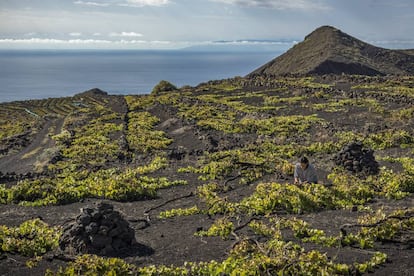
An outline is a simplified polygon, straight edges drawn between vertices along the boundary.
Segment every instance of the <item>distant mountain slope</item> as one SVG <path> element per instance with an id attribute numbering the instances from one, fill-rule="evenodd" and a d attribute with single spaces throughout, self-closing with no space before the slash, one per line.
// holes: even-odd
<path id="1" fill-rule="evenodd" d="M 403 53 L 411 55 L 414 55 L 414 49 L 408 49 L 404 50 L 401 50 Z"/>
<path id="2" fill-rule="evenodd" d="M 391 50 L 377 47 L 364 42 L 353 37 L 331 26 L 324 26 L 317 29 L 304 38 L 305 40 L 297 44 L 285 53 L 252 72 L 247 76 L 264 75 L 281 75 L 292 74 L 296 75 L 317 74 L 339 74 L 343 73 L 348 74 L 371 75 L 410 75 L 414 74 L 414 50 Z"/>

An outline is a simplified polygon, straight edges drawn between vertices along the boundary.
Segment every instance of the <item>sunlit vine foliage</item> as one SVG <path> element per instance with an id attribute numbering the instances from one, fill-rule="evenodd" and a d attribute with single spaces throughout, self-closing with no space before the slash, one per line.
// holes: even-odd
<path id="1" fill-rule="evenodd" d="M 85 170 L 75 172 L 68 170 L 63 171 L 55 177 L 49 177 L 32 180 L 25 180 L 10 188 L 6 188 L 4 185 L 0 186 L 1 203 L 18 203 L 22 205 L 40 206 L 45 205 L 65 204 L 78 201 L 82 199 L 90 197 L 95 198 L 103 198 L 121 201 L 128 201 L 156 197 L 156 190 L 176 185 L 183 185 L 187 182 L 182 180 L 169 181 L 166 177 L 156 178 L 144 175 L 166 166 L 166 160 L 161 158 L 155 158 L 150 165 L 124 169 L 113 168 L 92 172 Z"/>
<path id="2" fill-rule="evenodd" d="M 406 210 L 401 210 L 387 215 L 380 210 L 372 217 L 361 217 L 358 226 L 360 230 L 354 233 L 340 233 L 336 236 L 327 236 L 322 230 L 314 229 L 306 222 L 298 219 L 270 218 L 267 223 L 260 221 L 252 221 L 248 225 L 256 234 L 266 237 L 265 241 L 259 242 L 246 237 L 237 242 L 226 259 L 220 262 L 216 261 L 193 263 L 195 262 L 187 262 L 182 266 L 148 266 L 138 267 L 119 259 L 98 257 L 93 255 L 84 255 L 79 257 L 66 268 L 62 268 L 56 273 L 48 271 L 47 275 L 75 275 L 79 274 L 86 275 L 97 273 L 111 273 L 153 275 L 260 275 L 267 273 L 274 275 L 284 274 L 293 275 L 315 275 L 323 274 L 348 275 L 352 273 L 364 273 L 373 271 L 387 260 L 387 255 L 377 251 L 372 251 L 370 259 L 364 262 L 342 263 L 329 259 L 327 255 L 315 250 L 306 250 L 297 242 L 313 243 L 328 247 L 344 247 L 357 245 L 361 248 L 367 248 L 372 247 L 374 242 L 393 238 L 401 232 L 414 227 L 414 217 L 408 216 L 414 212 L 413 208 Z M 234 225 L 225 218 L 217 220 L 215 225 L 206 232 L 198 235 L 222 235 L 225 239 L 234 231 Z M 292 231 L 297 241 L 285 241 L 284 237 L 286 230 Z"/>
<path id="3" fill-rule="evenodd" d="M 234 241 L 224 261 L 186 262 L 182 266 L 146 265 L 137 266 L 120 259 L 83 255 L 56 272 L 48 271 L 48 275 L 135 275 L 350 275 L 372 272 L 387 260 L 386 253 L 378 251 L 377 243 L 400 238 L 401 234 L 414 231 L 413 208 L 389 211 L 371 209 L 370 203 L 377 199 L 398 200 L 411 196 L 414 191 L 414 160 L 409 152 L 414 153 L 414 135 L 411 126 L 413 111 L 411 107 L 399 106 L 394 110 L 394 103 L 387 103 L 382 100 L 390 95 L 406 101 L 414 98 L 412 77 L 401 77 L 397 80 L 352 76 L 357 85 L 340 94 L 329 84 L 319 82 L 313 77 L 258 78 L 253 80 L 238 78 L 211 82 L 171 91 L 140 96 L 125 96 L 126 113 L 113 110 L 106 100 L 90 97 L 79 106 L 51 101 L 50 107 L 36 105 L 35 109 L 26 111 L 19 103 L 9 107 L 21 117 L 14 126 L 10 120 L 0 122 L 2 139 L 34 130 L 42 115 L 51 113 L 66 116 L 62 131 L 53 137 L 60 157 L 46 168 L 51 173 L 38 178 L 19 181 L 13 186 L 0 185 L 0 203 L 37 206 L 69 203 L 90 197 L 126 201 L 155 198 L 159 189 L 186 184 L 186 181 L 171 181 L 164 177 L 152 177 L 153 173 L 167 167 L 169 162 L 164 151 L 173 142 L 165 132 L 156 129 L 162 121 L 153 114 L 159 109 L 171 112 L 197 133 L 218 132 L 229 137 L 247 138 L 244 144 L 223 150 L 206 151 L 190 165 L 178 170 L 182 173 L 196 173 L 201 181 L 195 183 L 194 194 L 198 199 L 190 207 L 165 210 L 158 214 L 158 219 L 173 220 L 180 216 L 208 216 L 215 222 L 193 233 L 203 241 L 216 237 Z M 295 159 L 304 154 L 325 159 L 353 141 L 361 141 L 365 147 L 369 147 L 386 155 L 389 149 L 405 150 L 406 155 L 395 157 L 382 157 L 377 160 L 395 163 L 402 169 L 393 171 L 390 167 L 381 167 L 378 175 L 368 176 L 354 175 L 341 168 L 330 169 L 326 183 L 295 185 L 287 183 L 283 179 L 291 180 Z M 0 227 L 1 251 L 28 256 L 39 256 L 55 248 L 59 231 L 36 220 L 27 222 L 18 227 Z M 345 224 L 329 235 L 296 216 L 337 209 L 348 209 L 360 211 L 362 215 L 353 223 Z M 371 119 L 385 121 L 378 129 L 368 124 L 366 130 L 344 124 L 339 126 L 331 121 L 341 120 L 352 109 Z M 370 256 L 366 261 L 342 263 L 325 252 L 347 247 L 361 249 Z M 246 188 L 248 184 L 250 193 L 236 198 L 237 188 Z M 0 113 L 8 112 L 0 108 Z"/>
<path id="4" fill-rule="evenodd" d="M 51 227 L 39 219 L 35 219 L 24 222 L 19 227 L 9 227 L 0 225 L 0 252 L 7 252 L 15 254 L 16 253 L 25 256 L 29 256 L 29 257 L 42 255 L 51 250 L 57 248 L 60 235 L 60 229 L 56 227 Z"/>
<path id="5" fill-rule="evenodd" d="M 129 111 L 127 115 L 128 121 L 126 137 L 130 149 L 142 153 L 147 153 L 156 150 L 165 149 L 172 141 L 172 139 L 167 138 L 164 132 L 155 130 L 154 127 L 158 124 L 160 120 L 145 110 L 145 109 L 154 104 L 154 97 L 150 96 L 132 97 L 134 96 L 125 96 Z"/>

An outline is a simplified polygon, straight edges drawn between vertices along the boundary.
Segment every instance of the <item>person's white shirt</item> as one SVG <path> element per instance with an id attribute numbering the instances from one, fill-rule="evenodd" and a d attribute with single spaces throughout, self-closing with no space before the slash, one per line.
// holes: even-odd
<path id="1" fill-rule="evenodd" d="M 308 163 L 306 167 L 304 169 L 301 163 L 297 163 L 295 166 L 294 176 L 295 180 L 295 182 L 304 183 L 304 182 L 313 183 L 317 183 L 318 181 L 316 171 L 313 165 L 309 163 Z"/>

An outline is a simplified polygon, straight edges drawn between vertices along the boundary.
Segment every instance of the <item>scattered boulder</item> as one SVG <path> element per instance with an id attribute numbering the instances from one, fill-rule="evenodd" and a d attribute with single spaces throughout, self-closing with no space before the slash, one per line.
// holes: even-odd
<path id="1" fill-rule="evenodd" d="M 82 208 L 80 213 L 76 218 L 74 222 L 70 223 L 64 227 L 64 231 L 59 242 L 60 248 L 65 252 L 72 254 L 94 254 L 107 256 L 116 254 L 121 251 L 129 249 L 137 244 L 135 238 L 135 232 L 130 226 L 128 222 L 121 215 L 118 211 L 115 211 L 112 205 L 101 201 L 95 208 Z"/>
<path id="2" fill-rule="evenodd" d="M 362 142 L 355 142 L 347 145 L 340 151 L 336 155 L 334 158 L 336 165 L 344 167 L 347 170 L 353 173 L 362 173 L 370 175 L 378 174 L 379 170 L 379 166 L 377 161 L 375 160 L 374 153 L 372 149 L 363 148 Z"/>

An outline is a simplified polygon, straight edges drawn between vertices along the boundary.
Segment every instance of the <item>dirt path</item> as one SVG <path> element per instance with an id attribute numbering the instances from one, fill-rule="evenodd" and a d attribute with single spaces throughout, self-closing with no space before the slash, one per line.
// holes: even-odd
<path id="1" fill-rule="evenodd" d="M 54 135 L 60 133 L 62 128 L 64 119 L 62 118 L 53 118 L 47 120 L 40 131 L 36 134 L 34 139 L 30 145 L 21 151 L 17 153 L 6 156 L 0 159 L 0 171 L 4 173 L 9 173 L 14 172 L 20 174 L 24 174 L 29 172 L 33 172 L 36 163 L 40 164 L 45 161 L 49 161 L 44 159 L 48 158 L 47 150 L 49 149 L 49 151 L 54 147 L 55 143 L 48 134 L 51 133 Z"/>

